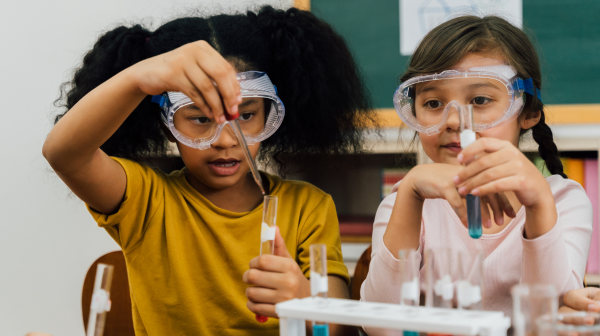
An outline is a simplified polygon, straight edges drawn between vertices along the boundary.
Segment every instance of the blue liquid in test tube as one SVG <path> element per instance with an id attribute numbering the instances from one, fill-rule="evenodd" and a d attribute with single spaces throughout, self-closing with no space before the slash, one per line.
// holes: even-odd
<path id="1" fill-rule="evenodd" d="M 469 235 L 476 240 L 482 236 L 482 224 L 480 202 L 480 197 L 471 194 L 467 194 L 466 197 L 468 224 Z"/>

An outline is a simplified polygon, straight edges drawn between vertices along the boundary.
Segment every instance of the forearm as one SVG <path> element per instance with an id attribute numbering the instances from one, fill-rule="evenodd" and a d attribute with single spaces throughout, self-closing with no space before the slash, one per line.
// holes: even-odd
<path id="1" fill-rule="evenodd" d="M 384 243 L 388 250 L 396 257 L 397 251 L 401 249 L 414 249 L 418 248 L 420 240 L 420 235 L 422 216 L 422 212 L 424 201 L 415 197 L 414 192 L 409 183 L 402 183 L 400 184 L 392 213 L 383 238 Z"/>
<path id="2" fill-rule="evenodd" d="M 554 200 L 552 193 L 548 189 L 548 194 L 544 196 L 544 200 L 540 201 L 538 205 L 526 207 L 526 217 L 524 235 L 525 239 L 535 239 L 549 232 L 556 224 L 558 216 Z"/>
<path id="3" fill-rule="evenodd" d="M 65 172 L 77 170 L 88 162 L 101 145 L 114 133 L 137 106 L 147 96 L 138 87 L 130 70 L 126 70 L 116 75 L 93 90 L 85 96 L 62 117 L 49 134 L 44 144 L 43 154 L 55 171 Z"/>

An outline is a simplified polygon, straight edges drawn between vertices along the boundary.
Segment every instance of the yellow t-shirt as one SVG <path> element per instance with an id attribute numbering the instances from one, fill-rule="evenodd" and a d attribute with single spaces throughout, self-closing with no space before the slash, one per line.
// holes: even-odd
<path id="1" fill-rule="evenodd" d="M 263 324 L 257 322 L 252 312 L 247 309 L 245 291 L 248 286 L 242 280 L 243 273 L 248 269 L 250 260 L 259 254 L 262 216 L 262 204 L 250 212 L 236 213 L 216 207 L 192 187 L 185 178 L 185 168 L 168 175 L 132 161 L 119 158 L 113 158 L 124 167 L 127 178 L 127 185 L 124 200 L 117 213 L 110 215 L 101 214 L 88 207 L 99 226 L 104 228 L 121 247 L 124 253 L 128 271 L 136 335 L 176 336 L 183 335 L 278 335 L 278 319 L 271 319 Z M 347 268 L 343 265 L 338 221 L 334 204 L 330 195 L 305 182 L 283 180 L 265 173 L 270 182 L 271 193 L 279 198 L 277 222 L 290 254 L 295 258 L 305 276 L 309 277 L 309 245 L 317 243 L 327 244 L 328 248 L 328 273 L 349 280 Z"/>

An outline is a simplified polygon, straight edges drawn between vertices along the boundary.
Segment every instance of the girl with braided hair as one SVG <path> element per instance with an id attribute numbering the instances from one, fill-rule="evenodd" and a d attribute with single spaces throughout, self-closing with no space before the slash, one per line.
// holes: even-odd
<path id="1" fill-rule="evenodd" d="M 481 294 L 485 310 L 500 310 L 511 316 L 512 310 L 510 288 L 517 283 L 553 284 L 560 293 L 582 287 L 592 228 L 592 207 L 583 188 L 565 176 L 550 129 L 545 122 L 545 113 L 541 98 L 542 78 L 538 58 L 534 47 L 524 32 L 499 17 L 460 16 L 441 24 L 426 35 L 414 53 L 394 98 L 396 109 L 406 125 L 417 131 L 424 150 L 434 163 L 414 167 L 379 206 L 374 223 L 372 257 L 369 273 L 361 289 L 361 298 L 368 301 L 398 302 L 401 290 L 396 255 L 400 249 L 417 249 L 418 256 L 428 249 L 447 248 L 467 250 L 474 254 L 479 250 L 484 250 L 484 288 Z M 467 211 L 464 199 L 468 193 L 480 197 L 483 228 L 483 235 L 478 240 L 471 238 L 467 229 Z M 545 178 L 517 147 L 521 137 L 529 131 L 539 146 L 539 152 L 552 176 Z M 472 110 L 475 135 L 470 145 L 460 143 L 466 139 L 461 133 L 461 113 Z M 451 262 L 453 280 L 458 278 L 458 258 L 453 254 Z M 373 335 L 389 333 L 379 330 L 371 330 Z"/>
<path id="2" fill-rule="evenodd" d="M 274 164 L 282 172 L 289 164 L 302 165 L 300 157 L 310 154 L 339 154 L 357 151 L 363 141 L 360 125 L 374 119 L 364 84 L 344 40 L 327 24 L 308 12 L 296 9 L 276 10 L 268 6 L 255 13 L 178 18 L 150 31 L 139 25 L 115 28 L 101 36 L 64 88 L 64 113 L 58 116 L 42 152 L 60 178 L 86 203 L 93 217 L 123 249 L 128 270 L 136 335 L 278 335 L 277 318 L 262 324 L 255 321 L 255 314 L 276 318 L 275 303 L 310 295 L 309 245 L 317 243 L 328 245 L 329 296 L 347 298 L 348 272 L 342 260 L 338 220 L 332 198 L 314 186 L 261 172 L 264 190 L 280 199 L 274 255 L 258 256 L 263 194 L 249 173 L 249 165 L 230 126 L 224 123 L 227 115 L 237 115 L 252 156 Z M 168 141 L 176 144 L 186 168 L 166 174 L 145 164 L 149 158 L 167 155 Z M 332 334 L 343 333 L 342 329 L 331 328 Z"/>

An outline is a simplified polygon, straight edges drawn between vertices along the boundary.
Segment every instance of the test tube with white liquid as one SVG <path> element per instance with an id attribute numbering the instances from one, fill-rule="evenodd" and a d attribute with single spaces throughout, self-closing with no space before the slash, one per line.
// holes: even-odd
<path id="1" fill-rule="evenodd" d="M 480 310 L 484 310 L 483 302 L 484 272 L 484 263 L 485 255 L 482 249 L 473 251 L 469 250 L 462 250 L 458 252 L 458 262 L 459 278 L 455 285 L 456 287 L 457 305 L 459 309 Z"/>
<path id="2" fill-rule="evenodd" d="M 425 253 L 425 267 L 427 287 L 426 288 L 426 300 L 425 305 L 429 307 L 444 308 L 453 308 L 454 292 L 454 287 L 451 269 L 452 269 L 451 260 L 453 250 L 449 248 L 439 248 L 435 249 L 428 249 Z"/>
<path id="3" fill-rule="evenodd" d="M 420 259 L 416 250 L 412 249 L 401 249 L 398 253 L 399 264 L 400 268 L 401 292 L 400 304 L 410 306 L 419 306 L 420 294 L 419 273 Z M 415 331 L 403 330 L 403 336 L 417 336 L 420 334 Z"/>
<path id="4" fill-rule="evenodd" d="M 471 194 L 467 194 L 466 197 L 469 235 L 473 238 L 477 239 L 482 236 L 482 224 L 480 202 L 480 198 Z M 459 112 L 460 128 L 460 134 L 461 146 L 463 149 L 467 147 L 471 144 L 476 141 L 476 135 L 474 130 L 473 109 L 473 105 L 467 105 L 465 109 L 463 106 Z"/>
<path id="5" fill-rule="evenodd" d="M 314 299 L 319 300 L 322 298 L 327 298 L 328 288 L 327 257 L 327 248 L 325 244 L 314 244 L 310 246 L 310 275 L 311 295 Z M 329 336 L 329 331 L 328 324 L 323 322 L 313 321 L 313 336 Z"/>
<path id="6" fill-rule="evenodd" d="M 99 263 L 97 267 L 89 315 L 86 333 L 86 336 L 103 336 L 104 331 L 106 316 L 111 307 L 110 294 L 113 272 L 113 266 Z"/>
<path id="7" fill-rule="evenodd" d="M 263 219 L 261 225 L 261 240 L 260 255 L 274 254 L 274 243 L 276 232 L 276 222 L 277 212 L 278 196 L 266 195 L 265 194 L 263 204 Z M 263 323 L 268 322 L 268 317 L 257 314 L 255 317 L 258 322 Z"/>

